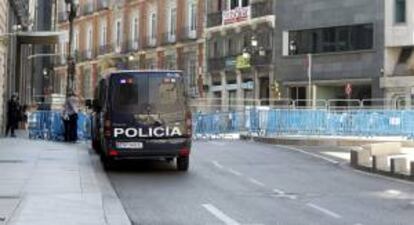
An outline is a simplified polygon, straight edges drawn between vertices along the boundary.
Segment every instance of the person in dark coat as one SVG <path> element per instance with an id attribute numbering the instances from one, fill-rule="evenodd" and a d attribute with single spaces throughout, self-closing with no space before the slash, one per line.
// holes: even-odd
<path id="1" fill-rule="evenodd" d="M 77 98 L 75 94 L 70 94 L 72 95 L 69 95 L 65 102 L 64 107 L 64 111 L 63 109 L 62 116 L 63 120 L 65 129 L 65 133 L 64 138 L 65 136 L 65 142 L 76 142 L 77 140 L 77 131 L 78 111 L 78 102 Z"/>
<path id="2" fill-rule="evenodd" d="M 20 111 L 20 106 L 18 100 L 18 96 L 16 92 L 15 94 L 13 94 L 11 98 L 8 102 L 7 105 L 7 115 L 6 134 L 6 138 L 9 134 L 10 131 L 11 137 L 15 137 L 15 129 L 17 129 L 20 117 L 21 112 Z"/>

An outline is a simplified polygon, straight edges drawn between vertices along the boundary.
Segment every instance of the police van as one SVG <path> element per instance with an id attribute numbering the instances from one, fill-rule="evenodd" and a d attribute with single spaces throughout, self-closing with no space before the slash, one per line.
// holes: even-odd
<path id="1" fill-rule="evenodd" d="M 113 166 L 114 162 L 122 160 L 153 159 L 160 159 L 170 161 L 176 160 L 177 169 L 181 171 L 187 171 L 189 167 L 189 159 L 191 148 L 192 125 L 191 114 L 183 76 L 180 71 L 119 71 L 108 74 L 105 78 L 100 80 L 95 90 L 95 98 L 92 104 L 94 109 L 92 127 L 92 144 L 94 149 L 99 152 L 105 167 L 109 168 Z"/>

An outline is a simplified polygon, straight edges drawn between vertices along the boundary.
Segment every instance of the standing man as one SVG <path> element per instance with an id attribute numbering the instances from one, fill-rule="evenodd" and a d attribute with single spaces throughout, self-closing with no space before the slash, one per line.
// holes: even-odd
<path id="1" fill-rule="evenodd" d="M 18 102 L 18 94 L 16 93 L 14 93 L 9 101 L 8 100 L 7 107 L 7 118 L 6 133 L 6 137 L 8 136 L 9 132 L 11 133 L 11 137 L 16 137 L 15 134 L 15 128 L 16 130 L 18 125 L 20 114 L 20 106 Z"/>
<path id="2" fill-rule="evenodd" d="M 75 94 L 71 93 L 66 100 L 64 107 L 63 116 L 63 118 L 65 126 L 65 141 L 68 142 L 76 142 L 77 140 L 77 131 L 78 111 L 78 100 Z"/>

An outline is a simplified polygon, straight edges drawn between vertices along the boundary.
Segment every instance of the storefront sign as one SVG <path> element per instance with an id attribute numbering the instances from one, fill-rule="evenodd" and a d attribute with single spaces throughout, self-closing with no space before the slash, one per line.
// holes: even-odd
<path id="1" fill-rule="evenodd" d="M 241 85 L 243 89 L 252 90 L 254 89 L 254 86 L 253 81 L 250 81 L 246 82 Z"/>
<path id="2" fill-rule="evenodd" d="M 251 11 L 250 5 L 246 7 L 239 7 L 226 11 L 223 12 L 223 19 L 222 17 L 223 25 L 225 25 L 240 22 L 250 19 Z"/>
<path id="3" fill-rule="evenodd" d="M 250 58 L 246 58 L 242 55 L 237 57 L 236 66 L 237 69 L 249 69 L 251 66 L 250 62 Z"/>

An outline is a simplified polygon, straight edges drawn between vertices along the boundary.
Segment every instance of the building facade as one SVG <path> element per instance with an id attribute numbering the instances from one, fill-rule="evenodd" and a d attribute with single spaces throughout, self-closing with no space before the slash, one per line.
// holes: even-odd
<path id="1" fill-rule="evenodd" d="M 272 0 L 210 0 L 207 5 L 207 27 L 205 33 L 206 40 L 207 66 L 207 70 L 208 98 L 212 100 L 209 104 L 219 106 L 223 108 L 230 106 L 251 104 L 260 99 L 264 100 L 259 104 L 268 104 L 268 99 L 279 97 L 274 90 L 273 74 L 274 72 L 274 45 L 275 11 L 276 1 Z"/>
<path id="2" fill-rule="evenodd" d="M 108 71 L 116 69 L 176 69 L 184 71 L 187 85 L 193 96 L 203 96 L 204 62 L 204 41 L 203 37 L 205 0 L 123 0 L 119 1 L 99 0 L 79 0 L 78 15 L 74 22 L 73 53 L 76 59 L 76 90 L 83 98 L 88 99 L 92 98 L 94 88 L 99 79 Z M 57 51 L 63 56 L 56 62 L 55 71 L 56 78 L 54 85 L 56 90 L 63 94 L 66 90 L 67 76 L 66 58 L 68 50 L 68 43 L 63 43 Z M 63 1 L 59 7 L 59 30 L 68 31 L 69 25 L 65 5 Z"/>
<path id="3" fill-rule="evenodd" d="M 380 81 L 380 87 L 385 90 L 384 97 L 390 99 L 398 104 L 408 105 L 412 105 L 414 102 L 411 98 L 414 94 L 414 36 L 413 32 L 414 28 L 414 1 L 406 0 L 385 0 L 385 51 L 384 53 L 385 63 L 383 67 L 383 75 Z"/>
<path id="4" fill-rule="evenodd" d="M 7 44 L 7 39 L 3 37 L 0 37 L 0 134 L 3 132 L 5 124 L 6 110 L 6 86 L 7 58 L 7 51 L 8 53 Z M 8 32 L 8 7 L 9 5 L 7 0 L 0 0 L 0 36 Z"/>
<path id="5" fill-rule="evenodd" d="M 276 34 L 278 38 L 276 42 L 276 59 L 278 65 L 275 71 L 275 79 L 280 85 L 283 97 L 297 100 L 312 99 L 360 99 L 383 98 L 383 90 L 380 86 L 380 80 L 383 75 L 384 55 L 384 13 L 384 1 L 360 0 L 298 0 L 294 1 L 286 0 L 279 0 L 277 7 Z"/>

